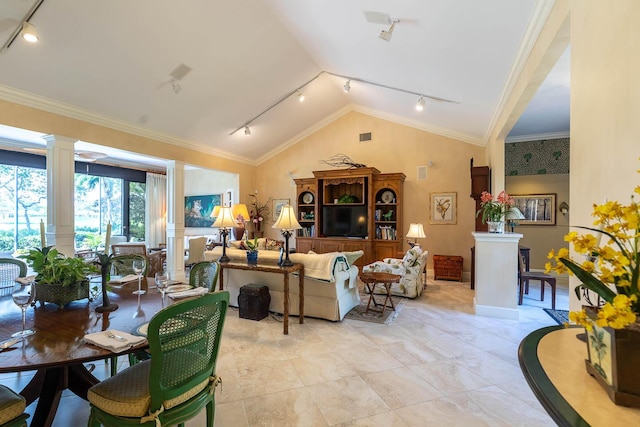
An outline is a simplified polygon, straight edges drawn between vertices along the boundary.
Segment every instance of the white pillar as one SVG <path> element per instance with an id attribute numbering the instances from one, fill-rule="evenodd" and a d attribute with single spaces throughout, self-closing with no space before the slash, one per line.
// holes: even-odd
<path id="1" fill-rule="evenodd" d="M 74 169 L 75 165 L 74 150 L 75 139 L 57 135 L 48 135 L 43 138 L 47 141 L 46 169 L 47 173 L 47 215 L 46 234 L 47 246 L 54 245 L 59 252 L 71 257 L 75 256 L 74 204 L 74 192 L 75 188 L 74 177 Z"/>
<path id="2" fill-rule="evenodd" d="M 474 300 L 476 315 L 518 320 L 519 316 L 517 306 L 518 274 L 518 242 L 524 235 L 517 233 L 499 233 L 471 232 L 475 239 L 475 296 Z"/>
<path id="3" fill-rule="evenodd" d="M 177 161 L 167 161 L 167 217 L 166 221 L 167 233 L 167 255 L 166 257 L 167 269 L 170 273 L 172 278 L 179 280 L 185 280 L 184 259 L 184 233 L 185 229 L 184 224 L 184 170 L 185 164 Z"/>

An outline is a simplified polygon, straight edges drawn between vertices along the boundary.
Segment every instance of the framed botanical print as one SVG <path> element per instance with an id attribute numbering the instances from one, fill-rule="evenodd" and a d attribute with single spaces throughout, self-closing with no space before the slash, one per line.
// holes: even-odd
<path id="1" fill-rule="evenodd" d="M 278 218 L 283 207 L 289 204 L 289 199 L 274 199 L 273 202 L 272 216 L 272 220 L 275 222 Z"/>
<path id="2" fill-rule="evenodd" d="M 430 208 L 430 224 L 456 224 L 457 220 L 457 192 L 448 192 L 446 193 L 431 193 Z"/>

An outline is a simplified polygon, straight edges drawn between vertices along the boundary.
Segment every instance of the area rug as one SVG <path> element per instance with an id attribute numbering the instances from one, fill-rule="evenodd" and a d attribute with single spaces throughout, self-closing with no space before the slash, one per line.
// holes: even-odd
<path id="1" fill-rule="evenodd" d="M 406 301 L 405 298 L 393 296 L 391 298 L 395 307 L 395 311 L 389 308 L 385 308 L 383 316 L 378 312 L 370 311 L 365 313 L 369 296 L 369 295 L 361 292 L 361 304 L 353 308 L 345 315 L 345 319 L 350 319 L 374 323 L 385 324 L 389 324 L 395 321 Z M 375 298 L 379 303 L 384 302 L 384 295 L 376 294 Z M 380 306 L 373 308 L 379 310 Z M 373 301 L 370 306 L 373 307 Z"/>
<path id="2" fill-rule="evenodd" d="M 559 324 L 562 325 L 567 322 L 569 321 L 568 315 L 569 311 L 567 310 L 554 310 L 546 308 L 542 309 Z"/>

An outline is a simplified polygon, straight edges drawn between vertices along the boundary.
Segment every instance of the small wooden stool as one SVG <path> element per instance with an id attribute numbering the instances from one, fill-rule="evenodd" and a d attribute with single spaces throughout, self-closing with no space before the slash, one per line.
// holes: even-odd
<path id="1" fill-rule="evenodd" d="M 389 273 L 381 272 L 359 272 L 359 277 L 365 284 L 369 293 L 369 299 L 365 313 L 366 314 L 370 309 L 371 302 L 373 301 L 375 307 L 382 306 L 381 310 L 371 309 L 371 311 L 380 312 L 382 318 L 385 308 L 390 308 L 395 312 L 395 307 L 391 298 L 391 285 L 394 283 L 398 283 L 402 276 Z M 378 282 L 384 285 L 386 292 L 384 303 L 380 304 L 375 300 L 374 295 L 375 286 Z M 391 302 L 389 307 L 386 302 Z"/>

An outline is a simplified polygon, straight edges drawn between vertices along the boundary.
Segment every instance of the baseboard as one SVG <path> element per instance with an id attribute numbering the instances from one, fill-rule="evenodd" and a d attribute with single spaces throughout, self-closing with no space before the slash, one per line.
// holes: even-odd
<path id="1" fill-rule="evenodd" d="M 491 306 L 481 305 L 477 304 L 474 297 L 475 315 L 481 316 L 499 318 L 513 320 L 519 320 L 519 313 L 517 308 L 513 309 L 502 307 Z"/>

